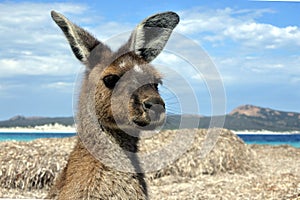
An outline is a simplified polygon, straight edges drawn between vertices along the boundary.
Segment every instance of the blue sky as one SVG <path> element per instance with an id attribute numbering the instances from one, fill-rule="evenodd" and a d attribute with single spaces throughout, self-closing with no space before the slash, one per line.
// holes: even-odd
<path id="1" fill-rule="evenodd" d="M 104 42 L 115 35 L 130 31 L 144 18 L 155 13 L 169 10 L 177 12 L 180 16 L 181 20 L 174 32 L 185 37 L 199 45 L 208 55 L 219 73 L 225 90 L 226 113 L 240 105 L 249 104 L 281 110 L 300 112 L 300 94 L 299 90 L 300 80 L 300 3 L 294 2 L 230 1 L 219 1 L 169 0 L 165 1 L 151 0 L 140 1 L 134 0 L 127 1 L 111 0 L 106 2 L 90 1 L 0 1 L 0 120 L 6 119 L 16 115 L 35 116 L 71 116 L 73 112 L 73 98 L 74 84 L 78 71 L 83 68 L 73 55 L 62 33 L 50 18 L 50 11 L 55 10 L 62 13 L 77 24 L 88 30 Z M 199 109 L 187 108 L 187 112 L 210 116 L 212 104 L 211 91 L 201 76 L 192 76 L 194 72 L 189 70 L 190 64 L 164 53 L 157 59 L 156 64 L 173 65 L 180 74 L 188 80 L 194 90 Z M 167 81 L 174 81 L 166 71 L 165 77 Z M 184 94 L 185 89 L 178 87 L 176 92 Z M 184 106 L 188 106 L 188 98 L 186 97 Z"/>

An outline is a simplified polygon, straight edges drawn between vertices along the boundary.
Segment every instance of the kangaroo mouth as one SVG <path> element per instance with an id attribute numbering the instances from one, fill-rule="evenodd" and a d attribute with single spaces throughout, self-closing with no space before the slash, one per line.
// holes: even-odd
<path id="1" fill-rule="evenodd" d="M 133 120 L 134 123 L 139 126 L 144 127 L 150 124 L 150 122 L 142 121 L 137 120 Z"/>
<path id="2" fill-rule="evenodd" d="M 155 109 L 150 109 L 146 111 L 145 110 L 143 114 L 140 118 L 136 118 L 132 120 L 135 125 L 144 130 L 153 130 L 163 125 L 165 121 L 165 112 L 164 108 L 153 108 Z M 160 105 L 159 107 L 161 107 Z"/>

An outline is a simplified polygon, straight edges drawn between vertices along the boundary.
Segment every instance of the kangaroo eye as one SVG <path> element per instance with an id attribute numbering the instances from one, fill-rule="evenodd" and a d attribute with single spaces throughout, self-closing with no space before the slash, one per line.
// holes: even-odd
<path id="1" fill-rule="evenodd" d="M 120 77 L 117 75 L 108 75 L 104 77 L 103 80 L 104 83 L 107 88 L 112 89 L 113 89 L 118 81 L 119 81 Z"/>

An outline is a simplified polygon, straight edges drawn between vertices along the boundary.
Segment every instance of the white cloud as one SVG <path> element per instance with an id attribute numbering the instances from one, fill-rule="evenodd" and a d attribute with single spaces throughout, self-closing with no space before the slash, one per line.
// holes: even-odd
<path id="1" fill-rule="evenodd" d="M 232 58 L 220 57 L 214 59 L 216 63 L 220 70 L 222 78 L 223 78 L 225 85 L 230 86 L 230 85 L 265 84 L 283 83 L 282 84 L 296 83 L 297 77 L 300 77 L 300 56 L 287 55 L 283 56 L 263 55 L 265 56 L 257 56 L 247 57 L 237 56 Z"/>
<path id="2" fill-rule="evenodd" d="M 266 14 L 272 14 L 277 15 L 276 11 L 267 9 L 249 10 L 239 10 L 228 8 L 215 10 L 198 8 L 190 10 L 181 11 L 181 22 L 176 30 L 180 33 L 187 35 L 198 40 L 198 44 L 208 47 L 208 52 L 212 57 L 217 66 L 226 85 L 255 84 L 281 82 L 287 83 L 290 82 L 295 83 L 297 79 L 289 77 L 299 76 L 300 72 L 299 47 L 300 47 L 300 27 L 293 25 L 282 27 L 276 26 L 276 21 L 272 24 L 264 23 L 260 23 L 259 19 Z M 194 78 L 201 78 L 196 74 Z"/>
<path id="3" fill-rule="evenodd" d="M 0 78 L 6 77 L 12 77 L 18 75 L 44 75 L 57 76 L 72 75 L 76 73 L 80 68 L 80 64 L 74 59 L 70 59 L 70 56 L 60 55 L 55 55 L 54 57 L 40 56 L 29 56 L 31 57 L 26 59 L 21 56 L 13 58 L 4 58 L 0 59 Z"/>
<path id="4" fill-rule="evenodd" d="M 57 91 L 64 92 L 73 93 L 74 87 L 74 83 L 72 82 L 67 82 L 57 81 L 59 82 L 54 82 L 48 83 L 42 86 L 42 87 L 50 89 L 53 89 Z"/>
<path id="5" fill-rule="evenodd" d="M 124 42 L 128 40 L 130 33 L 134 26 L 128 23 L 120 23 L 112 21 L 104 22 L 100 20 L 101 16 L 94 15 L 90 16 L 86 12 L 92 10 L 83 4 L 63 3 L 11 3 L 0 3 L 0 17 L 1 21 L 0 28 L 0 77 L 12 77 L 15 75 L 65 75 L 76 73 L 81 65 L 72 53 L 67 41 L 58 26 L 51 20 L 50 13 L 51 10 L 56 10 L 64 14 L 72 21 L 86 29 L 102 41 L 107 42 L 114 49 L 120 47 Z"/>
<path id="6" fill-rule="evenodd" d="M 16 75 L 60 75 L 73 74 L 78 69 L 79 63 L 72 54 L 67 42 L 58 27 L 55 25 L 50 16 L 50 11 L 54 9 L 65 13 L 78 15 L 83 13 L 87 8 L 84 6 L 79 4 L 63 3 L 9 3 L 0 3 L 0 17 L 1 21 L 0 28 L 0 44 L 0 77 L 12 77 Z"/>
<path id="7" fill-rule="evenodd" d="M 164 51 L 155 59 L 154 63 L 156 63 L 162 65 L 167 65 L 171 66 L 177 64 L 175 65 L 180 65 L 180 62 L 184 61 L 180 57 L 176 55 L 171 53 L 172 52 L 164 52 Z"/>
<path id="8" fill-rule="evenodd" d="M 247 23 L 241 24 L 238 26 L 231 26 L 227 28 L 223 31 L 224 36 L 226 36 L 236 41 L 240 41 L 245 45 L 255 47 L 263 47 L 267 49 L 275 49 L 286 46 L 295 45 L 300 46 L 300 28 L 295 26 L 289 26 L 282 28 L 277 27 L 269 24 L 262 24 L 254 22 Z"/>
<path id="9" fill-rule="evenodd" d="M 259 23 L 256 19 L 266 13 L 274 13 L 274 11 L 266 9 L 254 10 L 236 10 L 229 8 L 214 10 L 199 9 L 189 10 L 181 12 L 181 22 L 176 30 L 183 34 L 193 35 L 194 36 L 198 34 L 204 38 L 199 38 L 197 39 L 213 42 L 221 42 L 230 39 L 242 45 L 270 49 L 278 48 L 293 45 L 300 46 L 300 28 L 296 26 L 279 27 L 269 24 Z"/>
<path id="10" fill-rule="evenodd" d="M 228 24 L 237 24 L 236 19 L 235 19 L 229 15 L 234 11 L 232 9 L 228 8 L 215 10 L 207 9 L 196 8 L 191 10 L 187 10 L 180 12 L 179 13 L 181 17 L 181 21 L 176 29 L 178 31 L 181 33 L 186 34 L 200 33 L 209 31 L 210 32 L 218 32 L 221 30 L 225 29 Z"/>

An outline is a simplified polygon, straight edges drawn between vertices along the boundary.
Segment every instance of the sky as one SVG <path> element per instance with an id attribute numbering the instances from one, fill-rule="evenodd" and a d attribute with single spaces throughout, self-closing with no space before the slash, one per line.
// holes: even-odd
<path id="1" fill-rule="evenodd" d="M 52 20 L 50 16 L 50 11 L 55 10 L 63 14 L 72 21 L 89 31 L 101 41 L 111 43 L 113 50 L 117 45 L 119 36 L 128 35 L 138 23 L 148 16 L 165 11 L 174 11 L 180 15 L 180 23 L 175 29 L 165 50 L 154 62 L 162 72 L 167 83 L 160 87 L 167 104 L 172 112 L 207 115 L 227 113 L 238 106 L 248 104 L 285 111 L 300 112 L 300 94 L 299 90 L 300 80 L 300 2 L 257 1 L 235 0 L 231 1 L 157 0 L 131 1 L 112 0 L 104 2 L 96 1 L 28 1 L 0 1 L 0 120 L 5 120 L 16 115 L 33 116 L 72 116 L 76 93 L 74 89 L 78 83 L 78 73 L 82 72 L 84 68 L 72 53 L 68 44 L 61 31 Z M 187 94 L 193 91 L 192 97 Z"/>

